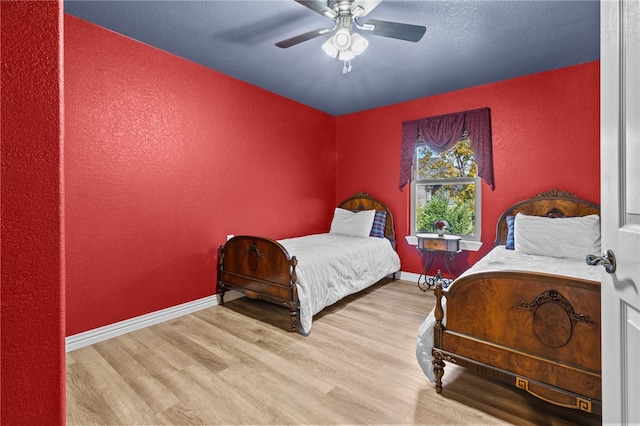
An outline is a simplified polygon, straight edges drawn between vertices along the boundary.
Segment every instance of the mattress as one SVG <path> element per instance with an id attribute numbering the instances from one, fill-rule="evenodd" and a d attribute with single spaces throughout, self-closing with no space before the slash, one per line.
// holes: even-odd
<path id="1" fill-rule="evenodd" d="M 377 282 L 386 276 L 400 270 L 400 259 L 388 239 L 374 237 L 362 238 L 326 233 L 287 239 L 277 241 L 292 255 L 299 261 L 296 268 L 298 297 L 300 302 L 300 316 L 301 332 L 308 335 L 312 326 L 312 317 L 326 307 Z"/>

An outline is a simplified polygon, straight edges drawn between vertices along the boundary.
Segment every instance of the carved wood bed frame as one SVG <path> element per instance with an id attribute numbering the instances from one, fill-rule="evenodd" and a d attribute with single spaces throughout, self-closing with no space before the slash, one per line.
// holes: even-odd
<path id="1" fill-rule="evenodd" d="M 228 290 L 236 290 L 253 299 L 261 299 L 288 308 L 290 313 L 291 325 L 290 331 L 296 331 L 299 308 L 299 302 L 296 283 L 297 279 L 296 272 L 297 260 L 295 256 L 291 256 L 281 244 L 274 240 L 268 238 L 256 236 L 237 236 L 230 239 L 219 249 L 218 262 L 218 282 L 217 289 L 220 296 L 220 302 L 224 305 L 224 293 Z M 394 223 L 392 213 L 386 205 L 368 194 L 360 192 L 339 204 L 340 208 L 354 211 L 369 210 L 386 211 L 385 237 L 390 240 L 395 250 L 395 238 Z"/>
<path id="2" fill-rule="evenodd" d="M 485 272 L 463 276 L 446 292 L 438 282 L 434 291 L 436 296 L 433 360 L 437 393 L 441 393 L 445 362 L 450 362 L 511 384 L 541 399 L 557 405 L 601 415 L 601 338 L 600 283 L 591 281 L 539 273 L 517 272 Z M 495 245 L 505 244 L 507 233 L 506 217 L 520 212 L 529 215 L 557 217 L 583 216 L 600 212 L 599 206 L 568 193 L 554 189 L 513 205 L 503 213 L 498 222 Z M 443 321 L 442 296 L 446 297 L 446 327 Z"/>

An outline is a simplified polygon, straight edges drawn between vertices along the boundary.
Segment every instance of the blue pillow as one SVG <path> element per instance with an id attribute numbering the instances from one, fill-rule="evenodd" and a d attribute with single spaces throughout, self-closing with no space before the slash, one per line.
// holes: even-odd
<path id="1" fill-rule="evenodd" d="M 387 214 L 386 211 L 376 211 L 371 231 L 369 236 L 383 238 L 385 237 L 385 232 L 386 218 Z"/>
<path id="2" fill-rule="evenodd" d="M 515 249 L 515 239 L 514 234 L 515 216 L 507 216 L 506 219 L 508 230 L 505 247 L 506 249 L 513 250 Z"/>

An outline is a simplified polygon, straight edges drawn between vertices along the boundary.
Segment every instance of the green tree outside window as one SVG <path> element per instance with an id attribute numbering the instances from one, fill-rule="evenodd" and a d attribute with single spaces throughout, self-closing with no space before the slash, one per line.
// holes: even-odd
<path id="1" fill-rule="evenodd" d="M 476 184 L 477 166 L 474 160 L 473 152 L 470 147 L 470 142 L 467 138 L 463 138 L 450 150 L 440 153 L 435 153 L 423 144 L 417 147 L 415 203 L 416 209 L 415 215 L 417 232 L 435 232 L 435 221 L 445 220 L 448 224 L 447 232 L 459 235 L 475 235 Z"/>

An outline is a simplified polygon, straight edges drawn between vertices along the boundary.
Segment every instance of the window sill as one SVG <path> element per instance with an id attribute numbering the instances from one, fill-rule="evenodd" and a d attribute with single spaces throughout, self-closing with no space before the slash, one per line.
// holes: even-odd
<path id="1" fill-rule="evenodd" d="M 465 251 L 479 251 L 483 244 L 481 241 L 465 240 L 464 239 L 460 241 L 460 248 Z M 418 240 L 415 235 L 409 235 L 405 237 L 405 239 L 409 245 L 417 246 Z"/>

